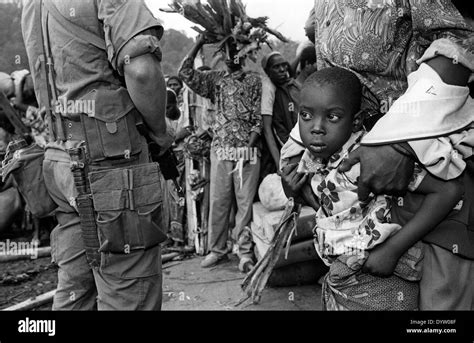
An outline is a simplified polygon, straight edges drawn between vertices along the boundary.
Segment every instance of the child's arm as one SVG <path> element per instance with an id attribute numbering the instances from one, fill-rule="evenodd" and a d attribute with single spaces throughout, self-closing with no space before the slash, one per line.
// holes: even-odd
<path id="1" fill-rule="evenodd" d="M 420 208 L 409 222 L 397 233 L 382 244 L 370 251 L 369 257 L 363 268 L 363 272 L 382 277 L 392 275 L 398 261 L 401 256 L 411 247 L 420 240 L 438 225 L 449 213 L 460 200 L 464 191 L 462 182 L 460 178 L 449 181 L 443 181 L 427 174 L 415 192 L 426 195 Z"/>
<path id="2" fill-rule="evenodd" d="M 311 180 L 313 176 L 312 174 L 302 174 L 297 172 L 298 166 L 302 156 L 302 153 L 289 159 L 288 163 L 281 171 L 282 175 L 281 175 L 283 182 L 282 183 L 284 191 L 287 197 L 293 197 L 296 202 L 311 207 L 317 212 L 320 206 L 311 187 Z"/>
<path id="3" fill-rule="evenodd" d="M 319 210 L 320 206 L 318 201 L 311 187 L 310 183 L 311 181 L 311 177 L 308 182 L 302 187 L 301 192 L 301 196 L 305 202 L 306 205 L 312 207 L 316 212 Z"/>

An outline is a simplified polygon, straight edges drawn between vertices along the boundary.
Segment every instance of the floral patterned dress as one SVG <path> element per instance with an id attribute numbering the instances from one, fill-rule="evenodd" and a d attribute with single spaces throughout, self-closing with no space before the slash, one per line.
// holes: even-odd
<path id="1" fill-rule="evenodd" d="M 386 196 L 375 196 L 371 194 L 368 201 L 364 203 L 359 201 L 357 191 L 357 180 L 360 174 L 359 165 L 354 166 L 348 173 L 340 173 L 337 168 L 350 152 L 357 148 L 365 132 L 360 132 L 352 135 L 342 148 L 340 152 L 332 156 L 326 165 L 314 159 L 309 151 L 305 150 L 298 169 L 302 173 L 314 173 L 311 183 L 312 190 L 319 200 L 321 206 L 316 215 L 315 242 L 316 249 L 319 255 L 328 266 L 340 255 L 345 255 L 349 256 L 347 263 L 350 268 L 358 268 L 364 264 L 367 257 L 367 251 L 382 243 L 388 238 L 402 228 L 400 225 L 391 222 L 392 197 Z M 409 188 L 412 192 L 418 187 L 426 174 L 425 169 L 417 168 Z"/>
<path id="2" fill-rule="evenodd" d="M 297 171 L 307 173 L 314 173 L 311 183 L 312 190 L 319 200 L 321 206 L 316 215 L 315 246 L 317 253 L 330 268 L 323 284 L 323 303 L 326 310 L 416 310 L 418 305 L 418 285 L 421 275 L 421 263 L 424 255 L 421 246 L 417 243 L 401 257 L 392 276 L 385 278 L 376 277 L 362 272 L 362 267 L 365 263 L 372 249 L 400 230 L 401 226 L 391 221 L 391 211 L 397 200 L 388 196 L 370 196 L 367 202 L 362 203 L 358 200 L 357 181 L 360 174 L 359 164 L 346 173 L 341 173 L 337 169 L 350 152 L 357 148 L 365 132 L 360 132 L 352 135 L 340 152 L 332 156 L 326 164 L 314 159 L 309 151 L 305 150 Z M 420 185 L 427 172 L 423 169 L 417 166 L 409 187 L 412 192 Z"/>

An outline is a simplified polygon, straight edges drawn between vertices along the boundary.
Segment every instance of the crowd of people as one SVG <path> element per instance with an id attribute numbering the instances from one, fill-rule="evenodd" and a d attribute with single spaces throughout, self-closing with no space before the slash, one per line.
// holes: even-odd
<path id="1" fill-rule="evenodd" d="M 186 189 L 185 170 L 185 141 L 191 136 L 202 136 L 203 131 L 213 140 L 205 159 L 210 167 L 210 171 L 208 246 L 210 253 L 202 263 L 203 268 L 209 268 L 226 258 L 231 249 L 233 240 L 238 248 L 240 260 L 239 269 L 246 273 L 256 264 L 250 228 L 252 217 L 252 206 L 256 199 L 259 186 L 266 176 L 278 172 L 280 150 L 288 139 L 291 130 L 297 122 L 299 93 L 302 82 L 315 70 L 316 59 L 314 46 L 310 41 L 301 45 L 293 61 L 289 62 L 277 51 L 269 53 L 261 61 L 262 75 L 244 70 L 244 59 L 233 59 L 237 51 L 230 50 L 229 56 L 213 69 L 207 66 L 201 66 L 194 69 L 196 56 L 206 42 L 201 35 L 177 74 L 167 77 L 168 100 L 167 124 L 175 139 L 173 150 L 178 160 L 180 173 L 179 187 Z M 185 205 L 181 202 L 174 182 L 167 181 L 169 197 L 165 207 L 169 209 L 166 225 L 170 228 L 170 242 L 177 246 L 188 243 Z"/>
<path id="2" fill-rule="evenodd" d="M 59 280 L 54 309 L 159 309 L 161 305 L 161 247 L 185 247 L 193 244 L 189 235 L 197 235 L 196 225 L 207 232 L 202 268 L 210 268 L 227 259 L 235 243 L 240 272 L 247 273 L 256 265 L 250 222 L 259 187 L 267 175 L 278 174 L 287 197 L 316 210 L 315 251 L 330 270 L 323 280 L 323 306 L 329 310 L 474 310 L 474 246 L 473 225 L 474 201 L 469 187 L 474 187 L 473 138 L 474 101 L 470 89 L 474 67 L 474 25 L 471 11 L 453 0 L 395 3 L 383 1 L 316 1 L 304 27 L 308 40 L 300 44 L 291 61 L 276 50 L 262 57 L 260 73 L 246 69 L 246 60 L 231 41 L 225 46 L 221 65 L 204 66 L 196 57 L 208 40 L 200 34 L 175 75 L 164 77 L 160 69 L 162 27 L 141 2 L 125 1 L 121 8 L 108 1 L 86 0 L 73 24 L 67 20 L 66 9 L 79 4 L 79 0 L 44 0 L 51 19 L 47 28 L 38 21 L 38 0 L 23 4 L 22 27 L 32 72 L 0 73 L 0 89 L 11 101 L 35 143 L 45 150 L 43 166 L 44 179 L 58 223 L 51 235 L 54 261 L 59 265 Z M 96 114 L 54 113 L 48 104 L 59 96 L 72 100 L 96 100 Z M 86 236 L 87 216 L 78 179 L 83 169 L 87 172 L 96 231 Z M 0 151 L 8 158 L 7 143 L 17 140 L 18 129 L 4 116 L 0 117 Z M 160 146 L 157 159 L 163 175 L 155 177 L 148 152 L 150 141 Z M 195 226 L 191 199 L 205 205 Z M 177 174 L 167 177 L 170 160 L 160 161 L 171 150 Z M 36 62 L 41 57 L 55 61 L 54 68 L 47 64 L 39 72 Z M 87 156 L 85 164 L 72 158 L 71 151 Z M 6 196 L 7 184 L 2 184 L 0 196 Z M 122 26 L 129 18 L 136 28 Z M 74 41 L 56 48 L 57 42 Z"/>

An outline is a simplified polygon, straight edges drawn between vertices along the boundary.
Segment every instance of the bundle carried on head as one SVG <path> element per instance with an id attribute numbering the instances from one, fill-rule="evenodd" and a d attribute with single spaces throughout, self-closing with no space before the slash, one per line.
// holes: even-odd
<path id="1" fill-rule="evenodd" d="M 241 0 L 207 0 L 208 4 L 202 4 L 200 0 L 173 0 L 169 9 L 160 9 L 161 11 L 175 13 L 179 13 L 192 22 L 201 26 L 202 28 L 194 26 L 193 29 L 205 36 L 207 42 L 218 44 L 218 51 L 226 51 L 228 43 L 235 43 L 239 52 L 237 57 L 242 58 L 250 57 L 255 63 L 256 59 L 255 54 L 261 47 L 263 43 L 271 47 L 268 38 L 269 33 L 284 42 L 288 41 L 281 33 L 268 27 L 267 24 L 268 17 L 251 18 L 246 14 L 246 10 Z"/>

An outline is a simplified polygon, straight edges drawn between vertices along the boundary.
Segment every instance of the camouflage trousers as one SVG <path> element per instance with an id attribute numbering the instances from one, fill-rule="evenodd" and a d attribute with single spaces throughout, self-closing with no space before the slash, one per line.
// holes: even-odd
<path id="1" fill-rule="evenodd" d="M 58 225 L 51 234 L 52 259 L 58 266 L 58 284 L 53 305 L 53 310 L 136 310 L 161 310 L 162 286 L 161 253 L 159 246 L 146 250 L 140 250 L 127 254 L 101 253 L 101 262 L 99 267 L 91 268 L 87 262 L 81 233 L 81 228 L 78 214 L 75 208 L 74 200 L 77 195 L 70 169 L 70 158 L 65 149 L 70 147 L 60 145 L 50 144 L 47 148 L 43 165 L 45 182 L 49 193 L 58 206 L 57 215 Z"/>

